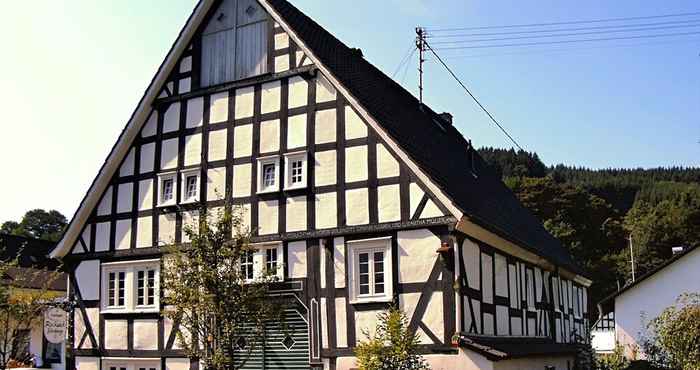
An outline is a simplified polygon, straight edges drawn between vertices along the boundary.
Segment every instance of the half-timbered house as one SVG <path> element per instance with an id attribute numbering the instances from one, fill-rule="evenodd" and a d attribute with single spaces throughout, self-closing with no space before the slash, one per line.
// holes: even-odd
<path id="1" fill-rule="evenodd" d="M 573 365 L 574 342 L 587 331 L 587 279 L 562 247 L 491 172 L 445 114 L 437 114 L 367 61 L 359 49 L 348 47 L 285 0 L 203 0 L 198 3 L 110 153 L 53 254 L 69 265 L 71 298 L 76 302 L 70 333 L 72 365 L 81 370 L 188 370 L 200 366 L 186 358 L 174 337 L 179 325 L 160 315 L 159 268 L 163 245 L 188 242 L 182 227 L 196 219 L 201 203 L 214 210 L 229 201 L 242 207 L 259 249 L 252 260 L 256 272 L 269 262 L 279 263 L 285 293 L 294 296 L 298 305 L 285 319 L 295 323 L 293 332 L 282 335 L 272 330 L 254 365 L 260 368 L 305 368 L 344 369 L 353 368 L 353 349 L 374 327 L 377 314 L 394 302 L 408 314 L 411 328 L 421 337 L 421 350 L 435 369 L 567 368 Z"/>

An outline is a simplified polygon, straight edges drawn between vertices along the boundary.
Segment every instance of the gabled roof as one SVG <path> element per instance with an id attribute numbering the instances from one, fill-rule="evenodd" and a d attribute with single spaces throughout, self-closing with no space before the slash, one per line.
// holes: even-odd
<path id="1" fill-rule="evenodd" d="M 478 336 L 472 335 L 460 334 L 458 341 L 459 346 L 477 352 L 492 361 L 496 361 L 527 357 L 542 356 L 556 356 L 576 354 L 578 350 L 576 344 L 556 343 L 548 338 L 514 337 Z"/>
<path id="2" fill-rule="evenodd" d="M 561 243 L 547 232 L 537 218 L 522 206 L 514 195 L 486 165 L 484 161 L 470 146 L 458 130 L 450 125 L 435 123 L 441 121 L 434 111 L 422 104 L 410 93 L 363 58 L 358 49 L 351 49 L 302 12 L 285 0 L 260 0 L 261 4 L 278 20 L 283 28 L 300 39 L 302 48 L 307 48 L 313 58 L 338 81 L 381 127 L 438 187 L 437 192 L 445 194 L 454 203 L 453 213 L 463 213 L 474 223 L 570 271 L 583 274 Z M 175 64 L 175 60 L 187 44 L 215 0 L 200 0 L 131 118 L 71 222 L 64 237 L 51 256 L 63 256 L 71 246 L 112 175 L 116 171 L 121 158 L 125 155 L 131 141 L 138 132 L 147 112 L 148 105 L 153 101 L 159 87 Z"/>
<path id="3" fill-rule="evenodd" d="M 556 264 L 578 273 L 583 273 L 561 243 L 544 229 L 542 222 L 523 206 L 515 196 L 492 171 L 488 169 L 485 162 L 471 147 L 458 130 L 450 125 L 439 126 L 434 120 L 441 121 L 434 111 L 422 104 L 409 92 L 362 57 L 360 52 L 347 46 L 309 17 L 304 14 L 286 0 L 266 0 L 327 69 L 335 76 L 390 135 L 446 193 L 472 221 L 489 230 L 526 248 Z"/>

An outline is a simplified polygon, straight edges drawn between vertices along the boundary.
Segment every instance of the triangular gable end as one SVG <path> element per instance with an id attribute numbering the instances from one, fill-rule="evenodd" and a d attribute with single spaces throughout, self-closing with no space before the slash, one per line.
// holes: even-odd
<path id="1" fill-rule="evenodd" d="M 153 240 L 149 235 L 163 225 L 175 232 L 186 219 L 196 217 L 196 211 L 186 212 L 176 218 L 162 220 L 163 216 L 153 216 L 147 212 L 151 205 L 156 206 L 157 182 L 152 173 L 189 165 L 187 160 L 205 160 L 189 149 L 189 145 L 212 149 L 213 136 L 203 136 L 197 129 L 206 116 L 209 124 L 239 113 L 225 103 L 234 101 L 245 88 L 232 88 L 219 93 L 202 95 L 195 89 L 250 75 L 254 77 L 262 70 L 282 75 L 289 70 L 314 67 L 322 72 L 316 77 L 318 95 L 338 92 L 348 103 L 344 111 L 349 131 L 354 124 L 359 131 L 370 129 L 377 146 L 370 150 L 377 159 L 378 166 L 392 170 L 397 159 L 401 162 L 401 173 L 411 179 L 404 213 L 412 220 L 449 216 L 459 219 L 461 213 L 440 189 L 436 186 L 333 76 L 332 72 L 319 63 L 310 51 L 267 3 L 250 0 L 238 0 L 238 7 L 230 8 L 231 1 L 220 2 L 216 9 L 210 10 L 215 0 L 202 0 L 196 7 L 90 188 L 62 239 L 52 253 L 52 257 L 61 257 L 70 251 L 77 253 L 106 251 L 160 244 L 161 239 Z M 221 36 L 231 29 L 254 36 L 262 27 L 268 27 L 269 45 L 252 59 L 245 61 L 246 69 L 240 69 L 234 65 L 239 58 L 232 58 L 234 64 L 229 70 L 234 75 L 221 75 L 202 50 L 207 42 L 206 37 L 219 39 L 212 42 L 236 53 L 242 47 L 251 48 L 239 39 L 237 45 L 229 45 Z M 202 179 L 218 178 L 223 187 L 231 188 L 225 173 L 216 173 L 202 165 Z M 307 83 L 300 77 L 289 77 L 289 90 Z M 176 131 L 192 128 L 192 135 L 183 136 Z M 209 63 L 210 74 L 201 73 L 203 63 Z M 131 213 L 133 217 L 116 219 L 112 215 Z M 203 36 L 201 44 L 190 41 L 197 35 Z M 179 241 L 183 238 L 174 234 L 173 240 Z M 194 58 L 195 53 L 202 53 L 200 58 Z"/>

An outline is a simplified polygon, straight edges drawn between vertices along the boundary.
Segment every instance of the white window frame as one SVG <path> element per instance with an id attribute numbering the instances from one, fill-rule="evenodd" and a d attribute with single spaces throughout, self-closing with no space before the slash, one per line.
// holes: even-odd
<path id="1" fill-rule="evenodd" d="M 257 159 L 257 194 L 270 193 L 279 191 L 280 187 L 280 160 L 279 156 L 275 155 L 276 156 L 270 156 L 262 157 Z M 273 164 L 275 167 L 275 181 L 274 185 L 270 186 L 264 187 L 263 166 Z"/>
<path id="2" fill-rule="evenodd" d="M 250 282 L 260 279 L 265 275 L 267 267 L 267 250 L 276 249 L 276 258 L 277 270 L 274 274 L 278 281 L 284 281 L 284 250 L 282 242 L 278 241 L 273 242 L 256 243 L 249 246 L 253 252 L 253 279 L 245 279 Z"/>
<path id="3" fill-rule="evenodd" d="M 168 206 L 176 204 L 177 194 L 177 172 L 168 172 L 166 173 L 162 173 L 158 175 L 158 206 Z M 168 200 L 163 200 L 164 192 L 163 194 L 164 187 L 163 185 L 166 180 L 172 180 L 172 197 Z"/>
<path id="4" fill-rule="evenodd" d="M 390 236 L 368 239 L 345 241 L 348 248 L 349 264 L 348 271 L 350 294 L 350 303 L 389 302 L 393 300 L 393 277 L 391 248 L 392 238 Z M 359 275 L 359 254 L 369 252 L 372 256 L 375 251 L 380 251 L 384 252 L 383 270 L 384 276 L 384 293 L 376 294 L 361 295 L 359 287 L 360 282 Z M 374 282 L 373 273 L 370 277 L 370 283 L 373 288 Z M 372 257 L 369 261 L 373 261 Z"/>
<path id="5" fill-rule="evenodd" d="M 307 187 L 308 180 L 308 156 L 306 151 L 297 151 L 299 152 L 287 153 L 285 155 L 285 183 L 284 190 L 302 189 Z M 302 161 L 302 179 L 301 183 L 295 184 L 292 183 L 292 168 L 291 163 L 297 161 Z"/>
<path id="6" fill-rule="evenodd" d="M 180 172 L 181 184 L 180 190 L 181 195 L 180 200 L 181 204 L 194 203 L 198 201 L 200 195 L 201 187 L 201 173 L 199 168 L 195 168 L 193 169 L 183 170 Z M 195 175 L 196 179 L 196 195 L 189 197 L 187 195 L 187 178 Z"/>
<path id="7" fill-rule="evenodd" d="M 144 358 L 128 358 L 106 357 L 102 357 L 102 370 L 110 370 L 111 367 L 116 367 L 116 370 L 123 368 L 127 370 L 137 370 L 140 368 L 150 369 L 161 370 L 161 365 L 159 359 Z"/>
<path id="8" fill-rule="evenodd" d="M 160 312 L 160 259 L 150 259 L 152 260 L 129 261 L 125 261 L 105 263 L 101 264 L 101 313 L 127 313 L 156 312 Z M 138 271 L 152 269 L 155 271 L 154 288 L 154 303 L 150 305 L 138 305 Z M 109 272 L 125 272 L 125 301 L 123 306 L 109 306 Z"/>

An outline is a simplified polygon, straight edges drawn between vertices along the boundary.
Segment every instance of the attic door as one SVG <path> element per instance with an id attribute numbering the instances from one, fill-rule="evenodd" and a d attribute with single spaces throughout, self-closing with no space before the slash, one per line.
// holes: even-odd
<path id="1" fill-rule="evenodd" d="M 267 19 L 267 14 L 256 0 L 223 0 L 217 9 L 212 15 L 202 34 L 201 77 L 201 86 L 204 87 L 245 78 L 265 73 L 267 72 L 267 46 L 268 42 Z"/>

